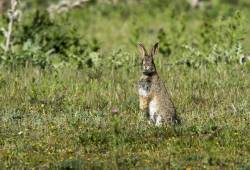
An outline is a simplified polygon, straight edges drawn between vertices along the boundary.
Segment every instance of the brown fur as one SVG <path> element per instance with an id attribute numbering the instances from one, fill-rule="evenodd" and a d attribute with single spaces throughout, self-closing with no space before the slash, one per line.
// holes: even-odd
<path id="1" fill-rule="evenodd" d="M 158 47 L 158 44 L 155 45 L 150 55 L 147 52 L 145 48 L 141 43 L 139 47 L 142 57 L 142 76 L 140 77 L 139 84 L 139 96 L 140 106 L 140 110 L 148 115 L 150 115 L 150 102 L 154 101 L 156 104 L 157 111 L 155 113 L 155 117 L 160 116 L 161 120 L 161 123 L 174 123 L 179 122 L 179 119 L 177 118 L 176 109 L 170 96 L 164 84 L 161 80 L 157 72 L 153 61 L 153 57 Z M 153 119 L 151 114 L 151 120 L 155 123 L 156 120 Z M 140 92 L 143 91 L 144 93 Z"/>

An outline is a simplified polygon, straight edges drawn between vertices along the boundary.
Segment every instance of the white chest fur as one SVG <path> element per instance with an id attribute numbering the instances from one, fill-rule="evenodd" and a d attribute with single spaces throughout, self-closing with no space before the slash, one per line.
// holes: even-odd
<path id="1" fill-rule="evenodd" d="M 139 95 L 145 97 L 147 97 L 149 95 L 149 91 L 146 89 L 142 87 L 140 87 L 139 90 Z"/>
<path id="2" fill-rule="evenodd" d="M 151 89 L 151 81 L 150 81 L 146 79 L 141 79 L 139 82 L 139 95 L 143 97 L 149 97 Z"/>

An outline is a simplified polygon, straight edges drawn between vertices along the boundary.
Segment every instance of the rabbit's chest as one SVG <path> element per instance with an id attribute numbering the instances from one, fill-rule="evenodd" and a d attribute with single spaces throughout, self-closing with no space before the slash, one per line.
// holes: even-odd
<path id="1" fill-rule="evenodd" d="M 148 97 L 150 93 L 150 90 L 146 89 L 141 87 L 140 89 L 139 87 L 139 95 L 142 97 Z"/>
<path id="2" fill-rule="evenodd" d="M 151 86 L 151 82 L 145 81 L 140 81 L 139 84 L 139 88 L 138 93 L 139 91 L 139 96 L 144 97 L 149 97 L 150 96 Z"/>

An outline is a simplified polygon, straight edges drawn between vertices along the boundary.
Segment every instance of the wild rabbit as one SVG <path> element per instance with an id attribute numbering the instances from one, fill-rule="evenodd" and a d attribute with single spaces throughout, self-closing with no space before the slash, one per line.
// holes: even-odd
<path id="1" fill-rule="evenodd" d="M 169 94 L 166 89 L 157 72 L 156 69 L 154 62 L 154 57 L 159 46 L 157 42 L 152 49 L 150 53 L 148 53 L 143 44 L 138 44 L 138 47 L 142 61 L 141 68 L 142 74 L 138 83 L 139 87 L 139 94 L 140 110 L 147 115 L 151 122 L 158 126 L 162 124 L 166 124 L 179 123 L 179 120 L 176 113 L 176 109 L 171 99 Z"/>

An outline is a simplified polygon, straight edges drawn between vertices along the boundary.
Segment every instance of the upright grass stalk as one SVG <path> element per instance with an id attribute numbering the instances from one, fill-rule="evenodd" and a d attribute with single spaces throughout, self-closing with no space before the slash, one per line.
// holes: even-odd
<path id="1" fill-rule="evenodd" d="M 16 21 L 19 15 L 19 12 L 17 8 L 18 3 L 17 0 L 11 0 L 11 5 L 9 10 L 8 11 L 8 17 L 9 21 L 8 25 L 7 30 L 5 28 L 1 28 L 2 31 L 4 35 L 5 39 L 5 45 L 4 43 L 3 48 L 5 52 L 5 53 L 9 52 L 11 48 L 11 44 L 13 29 L 14 22 Z"/>

